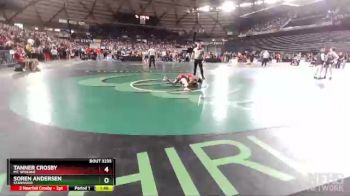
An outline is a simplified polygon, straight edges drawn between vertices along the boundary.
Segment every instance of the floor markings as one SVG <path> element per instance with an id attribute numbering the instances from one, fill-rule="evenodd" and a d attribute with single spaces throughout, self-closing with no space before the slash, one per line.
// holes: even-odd
<path id="1" fill-rule="evenodd" d="M 38 191 L 36 192 L 29 192 L 25 195 L 28 196 L 40 196 L 42 192 L 43 193 L 44 192 Z"/>
<path id="2" fill-rule="evenodd" d="M 251 141 L 265 150 L 284 163 L 295 170 L 304 175 L 307 175 L 308 171 L 307 173 L 306 167 L 287 157 L 280 152 L 274 149 L 270 146 L 254 136 L 248 136 L 247 138 Z"/>
<path id="3" fill-rule="evenodd" d="M 85 194 L 85 192 L 83 191 L 70 191 L 68 194 L 68 196 L 84 196 Z"/>
<path id="4" fill-rule="evenodd" d="M 3 187 L 5 186 L 6 182 L 6 173 L 2 173 L 4 174 L 0 174 L 0 192 L 1 192 Z"/>

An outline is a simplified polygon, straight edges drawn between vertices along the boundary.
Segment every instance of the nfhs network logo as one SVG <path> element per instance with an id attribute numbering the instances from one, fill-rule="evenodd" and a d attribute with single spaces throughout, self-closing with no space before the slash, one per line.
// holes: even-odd
<path id="1" fill-rule="evenodd" d="M 315 187 L 310 189 L 309 190 L 309 191 L 322 192 L 344 192 L 344 174 L 338 173 L 312 173 L 308 175 L 309 182 Z"/>

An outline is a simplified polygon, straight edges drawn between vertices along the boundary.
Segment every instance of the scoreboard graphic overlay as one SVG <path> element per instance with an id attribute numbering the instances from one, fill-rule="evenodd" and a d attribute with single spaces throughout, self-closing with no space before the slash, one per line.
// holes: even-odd
<path id="1" fill-rule="evenodd" d="M 115 183 L 115 159 L 109 158 L 91 158 L 87 159 L 7 159 L 7 181 L 11 191 L 113 191 Z"/>

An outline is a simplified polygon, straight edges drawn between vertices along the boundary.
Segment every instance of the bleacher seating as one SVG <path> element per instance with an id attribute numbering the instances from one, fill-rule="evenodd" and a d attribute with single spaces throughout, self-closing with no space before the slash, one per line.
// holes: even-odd
<path id="1" fill-rule="evenodd" d="M 324 22 L 330 21 L 328 18 L 324 18 L 326 17 L 322 14 L 317 15 L 308 17 L 295 18 L 290 21 L 285 27 L 290 27 L 303 26 L 316 24 L 320 24 Z"/>
<path id="2" fill-rule="evenodd" d="M 350 30 L 343 30 L 339 31 L 325 31 L 316 33 L 312 33 L 289 35 L 270 35 L 262 37 L 249 37 L 228 41 L 225 46 L 226 51 L 231 51 L 235 52 L 247 50 L 247 49 L 260 50 L 264 49 L 269 51 L 296 52 L 303 52 L 318 51 L 322 47 L 335 47 L 341 51 L 350 52 Z"/>

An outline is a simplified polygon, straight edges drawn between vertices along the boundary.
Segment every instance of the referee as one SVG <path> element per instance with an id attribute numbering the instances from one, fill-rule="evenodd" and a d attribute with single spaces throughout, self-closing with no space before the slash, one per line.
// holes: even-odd
<path id="1" fill-rule="evenodd" d="M 151 46 L 148 51 L 149 63 L 149 69 L 151 69 L 152 63 L 155 69 L 155 62 L 156 50 Z"/>
<path id="2" fill-rule="evenodd" d="M 205 77 L 204 78 L 203 64 L 204 50 L 199 43 L 198 45 L 197 43 L 197 47 L 193 49 L 193 57 L 192 57 L 194 60 L 194 75 L 196 75 L 197 71 L 197 66 L 199 66 L 201 73 L 202 78 L 204 81 Z"/>

